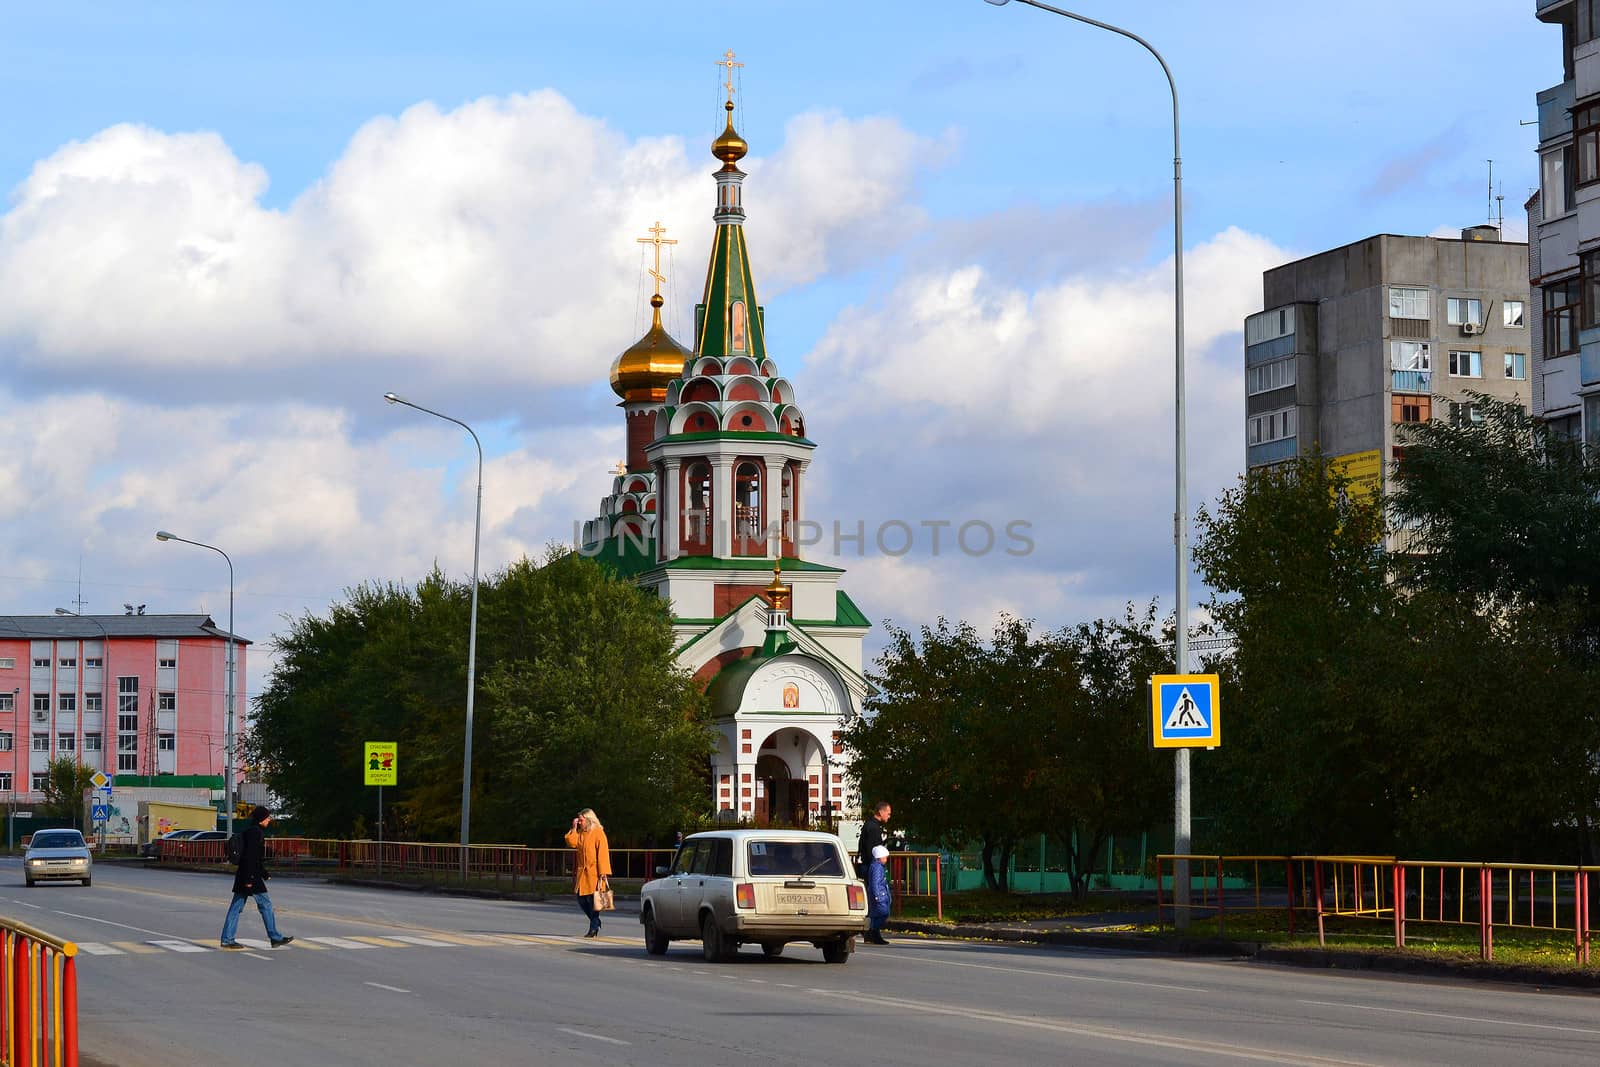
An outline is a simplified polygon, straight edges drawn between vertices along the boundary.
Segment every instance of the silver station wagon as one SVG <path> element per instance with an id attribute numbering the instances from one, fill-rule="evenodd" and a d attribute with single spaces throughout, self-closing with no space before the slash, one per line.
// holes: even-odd
<path id="1" fill-rule="evenodd" d="M 811 831 L 733 830 L 699 833 L 686 838 L 669 868 L 657 868 L 658 877 L 642 887 L 641 914 L 647 952 L 664 955 L 671 940 L 700 940 L 705 960 L 713 962 L 730 958 L 745 943 L 759 944 L 768 958 L 780 955 L 788 942 L 808 942 L 819 948 L 828 964 L 847 962 L 856 936 L 867 929 L 866 889 L 854 872 L 840 840 L 835 835 Z"/>

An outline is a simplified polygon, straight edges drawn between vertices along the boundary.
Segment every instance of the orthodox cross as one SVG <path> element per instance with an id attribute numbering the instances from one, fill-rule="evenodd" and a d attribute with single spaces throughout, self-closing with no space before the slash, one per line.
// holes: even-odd
<path id="1" fill-rule="evenodd" d="M 655 282 L 655 293 L 658 297 L 661 292 L 661 286 L 665 279 L 660 272 L 660 264 L 661 246 L 666 245 L 674 245 L 679 242 L 675 239 L 667 239 L 662 236 L 666 231 L 658 219 L 653 226 L 648 228 L 648 232 L 653 236 L 635 239 L 637 243 L 654 245 L 654 267 L 648 272 Z"/>
<path id="2" fill-rule="evenodd" d="M 731 103 L 735 89 L 733 81 L 733 72 L 735 68 L 742 68 L 745 64 L 734 61 L 735 53 L 730 49 L 724 55 L 722 60 L 717 61 L 717 65 L 727 68 L 727 80 L 723 87 L 727 90 L 729 104 Z"/>

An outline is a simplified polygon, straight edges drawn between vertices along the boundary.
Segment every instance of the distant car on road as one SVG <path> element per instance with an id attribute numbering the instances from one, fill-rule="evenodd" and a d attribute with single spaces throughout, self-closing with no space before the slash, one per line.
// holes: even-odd
<path id="1" fill-rule="evenodd" d="M 170 841 L 185 840 L 206 831 L 194 828 L 189 828 L 170 831 L 152 840 L 141 847 L 141 855 L 147 858 L 152 858 L 158 856 L 161 841 Z"/>
<path id="2" fill-rule="evenodd" d="M 38 831 L 33 834 L 24 855 L 24 869 L 26 885 L 32 888 L 39 880 L 80 880 L 85 887 L 91 885 L 92 869 L 92 858 L 81 832 L 75 829 L 52 829 Z"/>
<path id="3" fill-rule="evenodd" d="M 672 939 L 701 940 L 705 960 L 713 962 L 730 958 L 742 943 L 759 943 L 767 957 L 777 957 L 788 942 L 806 941 L 820 948 L 827 963 L 845 963 L 853 948 L 853 938 L 867 927 L 866 887 L 855 876 L 838 836 L 818 832 L 729 830 L 694 834 L 682 843 L 670 868 L 657 869 L 661 877 L 647 883 L 641 891 L 641 916 L 648 953 L 663 955 Z"/>

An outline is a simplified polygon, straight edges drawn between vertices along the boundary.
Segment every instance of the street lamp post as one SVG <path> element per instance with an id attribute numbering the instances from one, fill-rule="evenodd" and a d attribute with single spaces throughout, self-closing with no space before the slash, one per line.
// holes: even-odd
<path id="1" fill-rule="evenodd" d="M 222 556 L 227 563 L 229 576 L 229 597 L 226 672 L 225 778 L 224 785 L 226 831 L 230 838 L 233 832 L 234 810 L 233 784 L 234 774 L 234 759 L 236 644 L 234 625 L 234 572 L 230 557 L 221 549 L 215 546 L 187 539 L 163 530 L 154 535 L 159 542 L 176 541 L 210 550 Z"/>
<path id="2" fill-rule="evenodd" d="M 1181 674 L 1188 672 L 1186 438 L 1184 346 L 1183 237 L 1182 171 L 1179 131 L 1179 99 L 1172 71 L 1160 53 L 1141 37 L 1125 29 L 1034 0 L 1018 0 L 1022 3 L 1128 38 L 1146 49 L 1158 62 L 1166 78 L 1172 98 L 1173 152 L 1175 364 L 1175 511 L 1174 515 L 1176 615 L 1175 672 Z M 1180 856 L 1189 854 L 1192 843 L 1190 795 L 1190 751 L 1179 747 L 1175 750 L 1174 831 L 1174 852 Z M 1180 930 L 1188 927 L 1189 863 L 1181 859 L 1174 864 L 1175 921 Z M 1002 7 L 1009 0 L 986 0 L 991 4 Z"/>
<path id="3" fill-rule="evenodd" d="M 468 676 L 467 680 L 462 795 L 460 826 L 460 873 L 464 883 L 467 877 L 470 816 L 475 680 L 475 658 L 479 593 L 478 573 L 480 552 L 481 512 L 483 489 L 483 451 L 477 434 L 468 424 L 461 420 L 402 398 L 392 392 L 386 392 L 383 399 L 390 404 L 400 404 L 455 424 L 466 430 L 476 445 L 478 459 L 477 494 L 476 498 L 469 634 Z"/>
<path id="4" fill-rule="evenodd" d="M 101 665 L 102 678 L 101 695 L 101 707 L 102 723 L 104 720 L 107 691 L 106 680 L 109 676 L 109 636 L 104 626 L 96 618 L 58 607 L 53 610 L 57 616 L 74 617 L 90 622 L 102 632 L 103 646 Z M 104 730 L 102 729 L 101 763 L 104 762 L 104 749 L 103 744 Z M 81 766 L 82 758 L 80 750 L 78 761 Z M 102 838 L 101 843 L 103 848 L 104 843 Z M 80 666 L 80 678 L 82 670 Z"/>

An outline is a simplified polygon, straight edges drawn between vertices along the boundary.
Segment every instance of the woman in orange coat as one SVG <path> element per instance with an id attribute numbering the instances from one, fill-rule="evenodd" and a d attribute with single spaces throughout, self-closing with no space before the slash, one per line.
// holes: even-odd
<path id="1" fill-rule="evenodd" d="M 574 849 L 575 892 L 578 896 L 580 906 L 589 920 L 590 927 L 585 937 L 596 938 L 602 925 L 595 905 L 595 894 L 597 890 L 609 888 L 608 881 L 611 871 L 608 842 L 602 825 L 592 809 L 585 808 L 573 819 L 572 829 L 565 834 L 566 844 Z"/>

